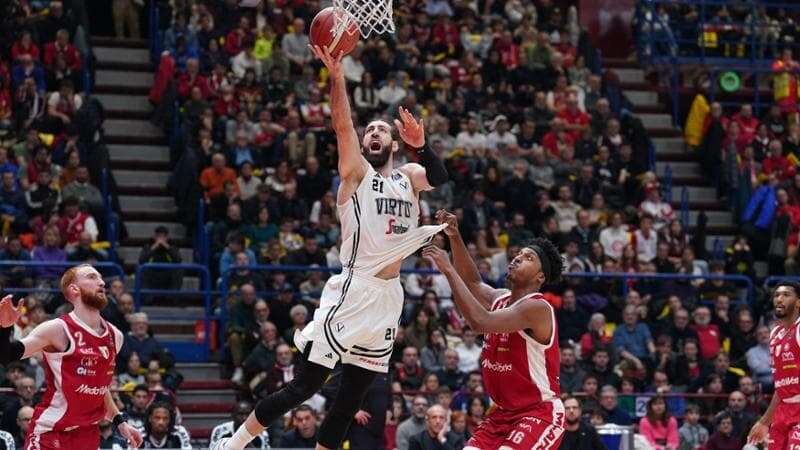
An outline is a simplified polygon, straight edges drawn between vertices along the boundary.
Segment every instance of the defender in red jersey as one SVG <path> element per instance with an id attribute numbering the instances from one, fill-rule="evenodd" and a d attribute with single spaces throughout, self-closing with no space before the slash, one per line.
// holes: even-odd
<path id="1" fill-rule="evenodd" d="M 771 333 L 769 344 L 772 361 L 775 391 L 767 411 L 752 427 L 748 436 L 748 443 L 755 444 L 769 442 L 768 450 L 791 450 L 800 448 L 800 303 L 800 284 L 793 282 L 782 282 L 777 285 L 773 295 L 774 312 L 779 321 Z"/>
<path id="2" fill-rule="evenodd" d="M 560 359 L 557 328 L 553 307 L 538 293 L 545 283 L 556 283 L 560 278 L 564 262 L 554 245 L 546 239 L 535 239 L 521 250 L 509 264 L 507 278 L 512 287 L 510 291 L 495 289 L 483 283 L 459 233 L 455 215 L 440 210 L 436 216 L 440 223 L 449 223 L 445 231 L 450 240 L 455 267 L 450 261 L 446 252 L 434 246 L 425 248 L 422 255 L 433 260 L 437 267 L 446 277 L 452 289 L 455 301 L 470 326 L 477 332 L 485 334 L 485 342 L 481 357 L 481 363 L 485 388 L 497 407 L 482 423 L 466 445 L 464 450 L 545 450 L 558 448 L 564 432 L 565 408 L 560 399 L 559 376 Z"/>
<path id="3" fill-rule="evenodd" d="M 83 264 L 66 270 L 61 280 L 61 289 L 64 296 L 73 306 L 73 312 L 41 324 L 21 341 L 9 341 L 12 326 L 20 316 L 20 302 L 16 307 L 10 294 L 0 301 L 0 364 L 26 358 L 41 351 L 44 355 L 46 390 L 41 402 L 36 406 L 24 447 L 25 450 L 86 449 L 98 449 L 100 438 L 98 423 L 104 418 L 112 418 L 122 436 L 129 440 L 130 446 L 137 447 L 143 442 L 140 433 L 126 422 L 116 406 L 109 391 L 114 372 L 116 356 L 123 343 L 123 334 L 100 316 L 100 312 L 107 303 L 103 278 L 91 265 Z"/>

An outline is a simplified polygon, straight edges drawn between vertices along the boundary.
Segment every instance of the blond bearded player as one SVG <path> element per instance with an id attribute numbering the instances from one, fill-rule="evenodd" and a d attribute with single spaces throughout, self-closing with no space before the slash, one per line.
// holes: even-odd
<path id="1" fill-rule="evenodd" d="M 73 305 L 72 312 L 41 324 L 20 341 L 10 341 L 11 328 L 20 316 L 21 300 L 15 307 L 11 294 L 0 300 L 0 363 L 4 364 L 29 357 L 39 352 L 44 354 L 46 390 L 40 403 L 36 406 L 24 447 L 24 450 L 97 449 L 100 441 L 98 422 L 105 418 L 111 419 L 117 425 L 119 433 L 128 440 L 131 446 L 138 448 L 142 441 L 140 433 L 127 423 L 115 404 L 109 390 L 114 372 L 116 356 L 123 343 L 123 334 L 100 316 L 100 311 L 106 306 L 105 284 L 99 272 L 90 265 L 84 264 L 69 268 L 61 277 L 61 290 L 67 301 Z"/>

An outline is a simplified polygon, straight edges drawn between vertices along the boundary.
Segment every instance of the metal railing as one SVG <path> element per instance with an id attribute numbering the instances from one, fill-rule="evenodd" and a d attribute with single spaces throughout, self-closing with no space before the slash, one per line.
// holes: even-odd
<path id="1" fill-rule="evenodd" d="M 202 296 L 203 300 L 205 333 L 203 347 L 206 361 L 210 355 L 211 341 L 211 321 L 217 318 L 213 316 L 212 295 L 215 293 L 212 288 L 211 277 L 207 265 L 184 263 L 180 264 L 164 263 L 145 263 L 137 266 L 135 274 L 134 301 L 137 312 L 141 309 L 143 296 Z M 161 289 L 143 288 L 143 274 L 146 270 L 169 271 L 180 271 L 181 275 L 185 271 L 196 272 L 200 277 L 200 290 L 174 289 Z"/>
<path id="2" fill-rule="evenodd" d="M 680 220 L 682 225 L 684 229 L 688 229 L 689 225 L 689 192 L 687 187 L 683 186 L 681 190 L 680 209 Z"/>
<path id="3" fill-rule="evenodd" d="M 673 198 L 672 191 L 672 187 L 673 177 L 671 165 L 667 164 L 664 170 L 663 181 L 664 179 L 663 196 L 667 203 L 671 203 Z"/>
<path id="4" fill-rule="evenodd" d="M 106 232 L 106 238 L 109 243 L 109 260 L 116 261 L 116 248 L 118 244 L 119 220 L 118 216 L 113 210 L 113 199 L 108 186 L 108 169 L 103 168 L 101 172 L 100 189 L 103 200 L 104 211 L 106 216 L 105 220 Z"/>

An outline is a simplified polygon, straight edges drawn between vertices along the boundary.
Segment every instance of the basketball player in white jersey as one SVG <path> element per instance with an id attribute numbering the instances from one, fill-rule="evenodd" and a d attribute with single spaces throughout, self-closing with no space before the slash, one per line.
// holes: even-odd
<path id="1" fill-rule="evenodd" d="M 379 119 L 368 123 L 360 143 L 353 125 L 341 61 L 342 55 L 332 56 L 327 48 L 311 47 L 330 72 L 332 124 L 337 137 L 339 155 L 338 170 L 342 180 L 336 196 L 343 237 L 340 254 L 344 271 L 328 280 L 322 293 L 320 308 L 315 312 L 313 321 L 300 333 L 295 334 L 295 344 L 304 352 L 298 373 L 284 388 L 261 401 L 245 422 L 230 439 L 222 441 L 212 450 L 241 450 L 270 423 L 318 391 L 338 360 L 342 362 L 342 383 L 335 399 L 320 429 L 317 450 L 337 449 L 377 372 L 386 373 L 403 305 L 403 290 L 399 280 L 400 269 L 403 259 L 415 252 L 447 225 L 419 227 L 419 193 L 445 183 L 448 179 L 443 163 L 426 147 L 422 121 L 416 121 L 409 112 L 401 108 L 395 124 L 400 137 L 410 147 L 417 149 L 420 164 L 410 163 L 393 169 L 393 156 L 399 147 L 392 135 L 392 125 Z"/>

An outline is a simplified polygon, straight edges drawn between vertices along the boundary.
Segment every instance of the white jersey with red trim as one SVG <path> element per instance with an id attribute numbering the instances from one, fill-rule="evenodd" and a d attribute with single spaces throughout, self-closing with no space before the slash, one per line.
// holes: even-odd
<path id="1" fill-rule="evenodd" d="M 84 323 L 73 312 L 54 319 L 61 323 L 69 339 L 69 348 L 64 352 L 44 352 L 44 361 L 46 390 L 41 402 L 36 406 L 30 427 L 33 433 L 38 434 L 54 431 L 68 431 L 77 427 L 96 425 L 105 415 L 105 407 L 104 398 L 110 387 L 114 374 L 116 357 L 123 343 L 123 334 L 107 321 L 103 320 L 104 333 L 98 334 L 90 327 Z"/>

